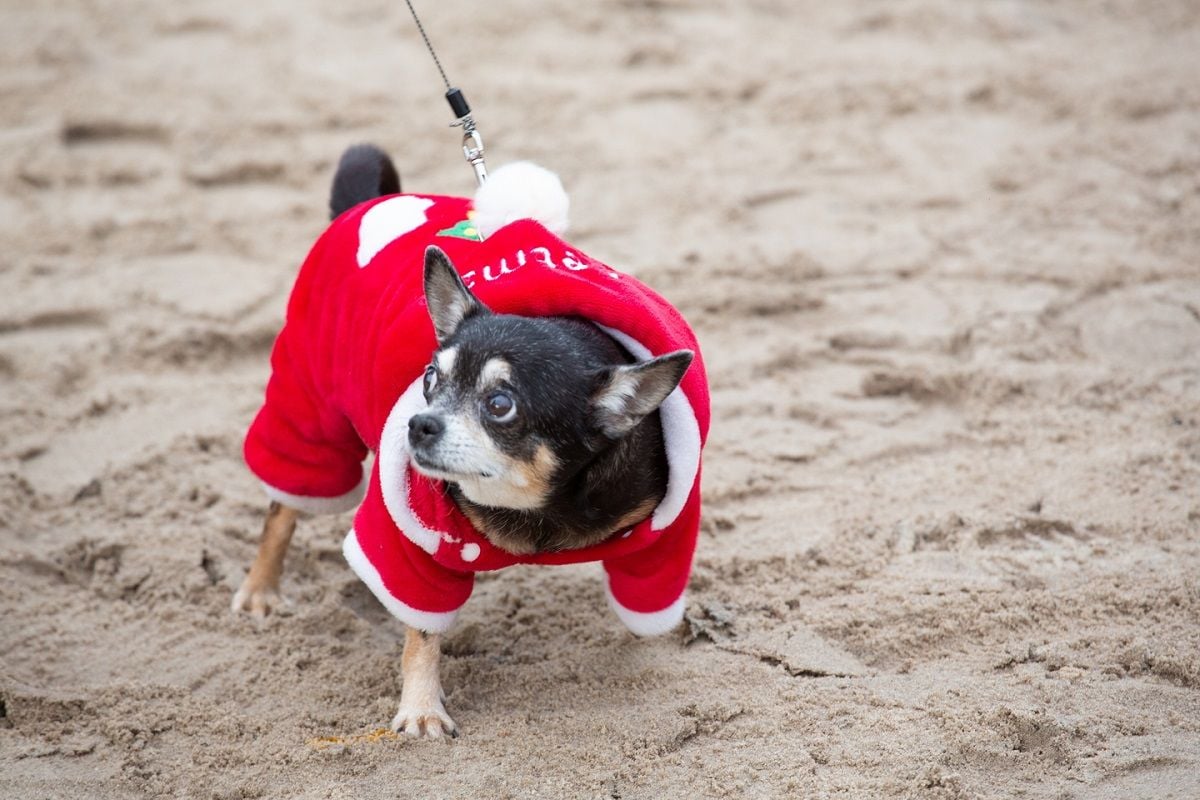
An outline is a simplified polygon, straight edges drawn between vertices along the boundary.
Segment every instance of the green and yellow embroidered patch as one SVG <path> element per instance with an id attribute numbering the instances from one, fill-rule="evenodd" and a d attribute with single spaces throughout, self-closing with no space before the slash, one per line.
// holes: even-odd
<path id="1" fill-rule="evenodd" d="M 477 228 L 470 218 L 474 214 L 469 212 L 468 219 L 459 222 L 451 227 L 438 231 L 436 235 L 441 236 L 460 238 L 475 241 L 483 241 L 482 237 L 479 233 Z"/>

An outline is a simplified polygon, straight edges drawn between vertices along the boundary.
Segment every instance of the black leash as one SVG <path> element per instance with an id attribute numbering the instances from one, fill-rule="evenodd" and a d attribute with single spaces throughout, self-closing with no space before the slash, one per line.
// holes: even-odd
<path id="1" fill-rule="evenodd" d="M 478 184 L 482 185 L 487 180 L 483 143 L 473 118 L 471 110 L 462 91 L 451 85 L 411 1 L 405 0 L 420 34 L 446 87 L 445 97 L 457 120 L 451 125 L 463 127 L 463 149 L 464 157 L 473 169 Z"/>

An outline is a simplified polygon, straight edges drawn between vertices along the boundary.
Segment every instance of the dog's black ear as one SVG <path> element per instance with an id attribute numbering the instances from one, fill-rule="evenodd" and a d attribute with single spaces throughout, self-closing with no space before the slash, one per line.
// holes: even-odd
<path id="1" fill-rule="evenodd" d="M 471 316 L 490 313 L 468 289 L 444 252 L 437 246 L 431 245 L 425 250 L 424 273 L 424 292 L 429 312 L 439 344 L 443 344 L 454 335 L 463 321 Z"/>
<path id="2" fill-rule="evenodd" d="M 592 397 L 592 415 L 597 428 L 610 439 L 620 438 L 658 408 L 665 399 L 679 385 L 695 354 L 688 350 L 680 350 L 640 363 L 612 367 L 602 376 L 600 388 Z"/>

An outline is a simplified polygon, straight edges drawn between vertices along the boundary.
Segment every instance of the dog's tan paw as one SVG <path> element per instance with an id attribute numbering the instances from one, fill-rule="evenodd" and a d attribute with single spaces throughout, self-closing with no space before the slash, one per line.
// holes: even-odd
<path id="1" fill-rule="evenodd" d="M 269 614 L 282 608 L 285 602 L 276 588 L 268 586 L 256 586 L 247 578 L 234 595 L 231 602 L 231 609 L 234 613 L 249 612 L 253 617 L 262 618 Z"/>
<path id="2" fill-rule="evenodd" d="M 458 733 L 457 726 L 447 713 L 441 701 L 436 702 L 426 707 L 408 706 L 402 703 L 398 712 L 391 723 L 391 730 L 413 738 L 421 738 L 440 739 L 446 736 L 457 739 Z"/>

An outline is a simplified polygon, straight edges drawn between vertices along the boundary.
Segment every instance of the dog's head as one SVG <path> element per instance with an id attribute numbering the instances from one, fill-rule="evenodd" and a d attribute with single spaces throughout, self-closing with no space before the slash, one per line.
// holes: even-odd
<path id="1" fill-rule="evenodd" d="M 480 506 L 526 510 L 542 509 L 557 489 L 656 410 L 681 380 L 694 355 L 689 351 L 679 351 L 632 365 L 615 343 L 590 323 L 562 318 L 534 318 L 492 313 L 471 293 L 441 249 L 430 246 L 425 255 L 424 292 L 439 344 L 423 380 L 428 409 L 410 419 L 408 439 L 413 462 L 420 473 L 456 484 L 467 499 Z"/>

